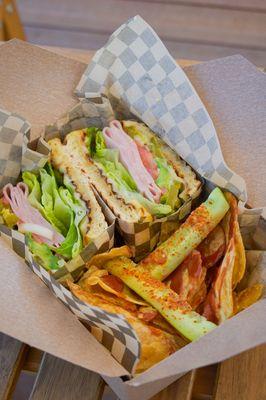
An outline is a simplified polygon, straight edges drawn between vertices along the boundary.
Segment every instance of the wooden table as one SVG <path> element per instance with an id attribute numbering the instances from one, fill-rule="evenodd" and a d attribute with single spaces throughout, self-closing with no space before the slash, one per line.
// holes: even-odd
<path id="1" fill-rule="evenodd" d="M 10 337 L 0 334 L 0 400 L 11 399 L 14 390 L 21 371 L 30 371 L 37 373 L 30 397 L 31 400 L 84 400 L 117 399 L 109 392 L 109 398 L 105 392 L 109 390 L 100 376 L 94 373 L 66 362 L 48 354 L 44 354 L 39 350 L 30 347 Z M 263 345 L 232 358 L 218 365 L 213 365 L 190 372 L 151 399 L 153 400 L 266 400 L 266 370 L 265 366 L 266 354 L 266 345 Z M 89 61 L 93 53 L 86 51 L 49 47 L 48 49 L 57 53 L 85 62 Z M 178 60 L 182 66 L 189 65 L 198 62 L 189 60 Z"/>

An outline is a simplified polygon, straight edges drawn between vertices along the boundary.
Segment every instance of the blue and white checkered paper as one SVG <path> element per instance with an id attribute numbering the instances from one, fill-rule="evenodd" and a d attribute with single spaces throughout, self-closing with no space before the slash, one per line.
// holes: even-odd
<path id="1" fill-rule="evenodd" d="M 96 53 L 83 75 L 76 89 L 76 93 L 80 97 L 90 98 L 95 96 L 104 95 L 109 98 L 114 110 L 124 118 L 134 116 L 143 121 L 200 174 L 213 183 L 234 193 L 243 204 L 247 199 L 246 187 L 244 180 L 230 169 L 224 161 L 214 125 L 204 105 L 182 69 L 177 64 L 152 28 L 138 15 L 125 23 L 112 34 L 105 46 Z"/>

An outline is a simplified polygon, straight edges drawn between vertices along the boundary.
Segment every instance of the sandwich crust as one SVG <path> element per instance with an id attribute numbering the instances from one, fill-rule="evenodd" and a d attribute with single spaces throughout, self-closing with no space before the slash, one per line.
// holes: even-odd
<path id="1" fill-rule="evenodd" d="M 85 234 L 83 235 L 84 245 L 86 245 L 92 240 L 99 236 L 102 232 L 106 230 L 108 226 L 100 206 L 96 199 L 93 191 L 85 174 L 81 173 L 82 164 L 77 157 L 71 155 L 66 146 L 63 146 L 59 138 L 56 138 L 49 141 L 49 144 L 51 148 L 50 161 L 53 166 L 70 179 L 71 183 L 76 189 L 81 198 L 86 204 L 89 211 L 87 216 L 88 218 L 87 226 L 85 229 Z"/>

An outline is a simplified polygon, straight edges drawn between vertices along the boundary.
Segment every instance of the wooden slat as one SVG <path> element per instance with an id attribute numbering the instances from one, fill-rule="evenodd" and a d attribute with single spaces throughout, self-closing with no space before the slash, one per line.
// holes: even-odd
<path id="1" fill-rule="evenodd" d="M 104 383 L 99 375 L 82 368 L 69 363 L 48 354 L 44 354 L 39 372 L 37 376 L 30 400 L 73 400 L 71 399 L 80 400 L 100 400 L 103 392 Z"/>
<path id="2" fill-rule="evenodd" d="M 239 9 L 249 11 L 266 11 L 266 4 L 265 0 L 144 0 L 150 2 L 168 3 L 181 4 L 185 4 L 191 6 L 195 5 L 198 6 L 211 7 L 218 8 L 235 9 Z M 124 0 L 127 1 L 129 0 Z"/>
<path id="3" fill-rule="evenodd" d="M 164 40 L 164 43 L 172 55 L 176 58 L 189 58 L 193 57 L 198 60 L 206 61 L 212 59 L 219 58 L 235 54 L 241 54 L 252 62 L 257 65 L 266 65 L 266 50 L 248 49 L 240 47 L 230 46 L 223 46 L 200 43 L 192 43 L 176 40 Z M 79 32 L 70 30 L 33 27 L 26 27 L 25 31 L 30 42 L 41 45 L 60 46 L 64 46 L 74 48 L 81 48 L 85 49 L 96 50 L 104 45 L 109 37 L 109 33 Z"/>
<path id="4" fill-rule="evenodd" d="M 25 344 L 23 344 L 17 340 L 5 335 L 0 332 L 0 399 L 5 400 L 10 399 L 16 383 L 24 361 L 28 348 Z"/>
<path id="5" fill-rule="evenodd" d="M 139 13 L 147 20 L 164 39 L 181 40 L 199 42 L 207 44 L 218 44 L 248 48 L 266 49 L 266 13 L 210 8 L 180 4 L 136 1 L 112 0 L 78 0 L 74 2 L 70 0 L 49 0 L 45 1 L 27 0 L 19 0 L 19 7 L 22 19 L 26 26 L 37 27 L 50 27 L 56 29 L 66 29 L 78 31 L 101 33 L 110 33 L 128 18 Z"/>
<path id="6" fill-rule="evenodd" d="M 6 40 L 14 38 L 19 38 L 17 39 L 25 40 L 25 36 L 24 32 L 17 9 L 15 0 L 1 0 L 3 1 L 4 13 L 4 23 L 6 36 Z"/>
<path id="7" fill-rule="evenodd" d="M 193 388 L 192 396 L 192 400 L 211 400 L 213 395 L 215 386 L 218 365 L 216 364 L 205 367 L 196 370 L 195 378 Z"/>
<path id="8" fill-rule="evenodd" d="M 266 345 L 263 345 L 243 353 L 224 362 L 220 366 L 217 376 L 217 386 L 213 400 L 266 400 L 266 366 L 265 362 L 266 358 Z"/>
<path id="9" fill-rule="evenodd" d="M 4 3 L 0 2 L 0 39 L 1 41 L 5 40 L 4 29 L 4 9 L 3 4 Z"/>
<path id="10" fill-rule="evenodd" d="M 25 359 L 23 366 L 23 370 L 33 372 L 38 372 L 43 355 L 43 353 L 41 350 L 31 347 L 30 348 Z"/>
<path id="11" fill-rule="evenodd" d="M 195 371 L 191 371 L 185 375 L 175 382 L 170 385 L 162 391 L 153 397 L 152 398 L 151 400 L 191 400 L 192 393 L 195 376 Z"/>

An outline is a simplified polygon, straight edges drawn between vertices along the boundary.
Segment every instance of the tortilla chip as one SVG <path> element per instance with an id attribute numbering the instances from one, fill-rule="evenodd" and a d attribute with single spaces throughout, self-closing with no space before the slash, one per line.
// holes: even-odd
<path id="1" fill-rule="evenodd" d="M 132 253 L 131 248 L 125 245 L 117 248 L 113 248 L 108 252 L 98 254 L 94 256 L 86 263 L 86 267 L 91 267 L 89 266 L 93 265 L 100 268 L 104 267 L 104 264 L 111 259 L 123 256 L 129 258 L 131 258 L 133 254 Z"/>
<path id="2" fill-rule="evenodd" d="M 230 206 L 230 209 L 227 214 L 229 215 L 229 222 L 227 217 L 223 225 L 228 224 L 228 227 L 225 229 L 229 235 L 229 241 L 232 236 L 235 242 L 235 259 L 233 271 L 232 286 L 234 289 L 243 277 L 245 272 L 246 266 L 246 259 L 244 246 L 240 231 L 238 220 L 238 207 L 236 198 L 229 192 L 225 192 L 225 196 Z"/>
<path id="3" fill-rule="evenodd" d="M 150 325 L 139 319 L 136 312 L 131 312 L 119 306 L 112 304 L 108 301 L 100 298 L 91 293 L 84 290 L 79 286 L 69 281 L 69 288 L 74 295 L 81 300 L 93 306 L 96 306 L 108 312 L 123 315 L 135 331 L 141 344 L 141 357 L 136 369 L 136 373 L 141 373 L 152 366 L 170 355 L 181 347 L 187 343 L 181 341 L 180 337 L 170 334 L 156 327 Z"/>
<path id="4" fill-rule="evenodd" d="M 263 290 L 264 286 L 263 284 L 256 284 L 252 286 L 245 289 L 238 293 L 234 293 L 234 314 L 235 314 L 245 309 L 250 306 L 254 303 L 259 300 L 262 295 Z"/>
<path id="5" fill-rule="evenodd" d="M 148 304 L 130 289 L 118 278 L 112 275 L 110 275 L 108 271 L 104 269 L 101 269 L 93 265 L 91 265 L 89 269 L 83 276 L 80 280 L 79 284 L 83 289 L 91 292 L 97 290 L 97 286 L 101 287 L 105 291 L 134 304 L 146 306 Z M 94 287 L 94 289 L 91 288 Z"/>

